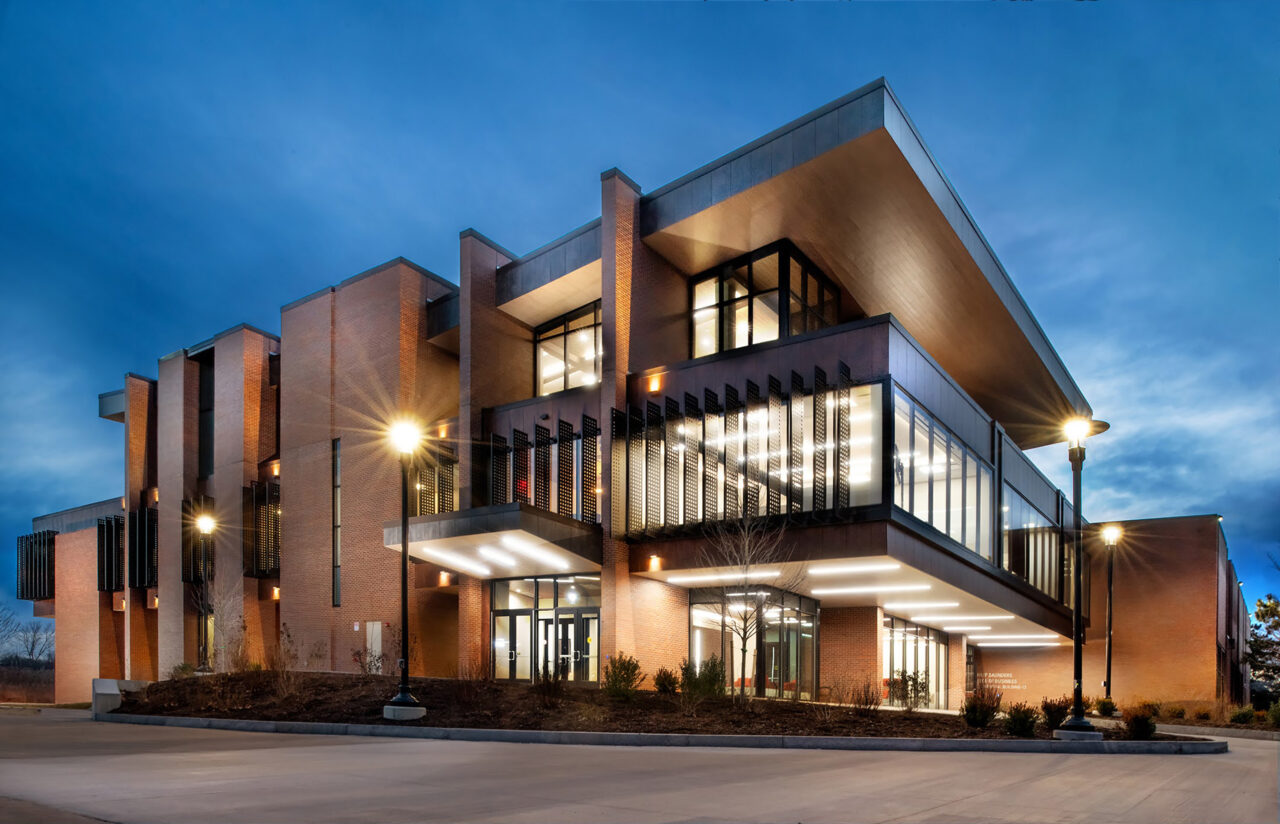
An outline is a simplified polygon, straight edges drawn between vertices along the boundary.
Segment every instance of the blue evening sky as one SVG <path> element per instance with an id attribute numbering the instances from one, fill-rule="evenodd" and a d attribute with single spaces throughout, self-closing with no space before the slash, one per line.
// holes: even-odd
<path id="1" fill-rule="evenodd" d="M 1095 409 L 1114 426 L 1088 450 L 1085 513 L 1090 520 L 1219 512 L 1249 601 L 1280 585 L 1266 554 L 1280 551 L 1280 276 L 1280 48 L 1280 3 L 1072 3 L 678 4 L 104 3 L 0 1 L 0 376 L 0 603 L 14 604 L 14 543 L 35 515 L 121 494 L 123 426 L 96 418 L 96 393 L 119 388 L 126 370 L 154 376 L 158 357 L 243 321 L 276 332 L 281 305 L 400 254 L 456 281 L 459 231 L 471 226 L 521 254 L 599 215 L 599 172 L 617 165 L 648 191 L 881 75 L 887 78 Z M 1070 482 L 1064 447 L 1032 453 L 1059 485 Z"/>

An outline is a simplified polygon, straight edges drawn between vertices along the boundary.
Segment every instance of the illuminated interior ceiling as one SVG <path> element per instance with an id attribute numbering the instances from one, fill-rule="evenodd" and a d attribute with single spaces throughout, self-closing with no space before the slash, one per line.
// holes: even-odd
<path id="1" fill-rule="evenodd" d="M 853 297 L 868 315 L 892 313 L 941 365 L 1024 449 L 1062 441 L 1061 423 L 1071 415 L 1090 411 L 1086 400 L 887 88 L 880 82 L 809 115 L 644 197 L 642 220 L 643 241 L 686 272 L 695 273 L 781 238 L 790 238 Z"/>
<path id="2" fill-rule="evenodd" d="M 547 576 L 569 573 L 599 572 L 600 565 L 524 530 L 511 530 L 426 540 L 413 540 L 411 529 L 410 556 L 456 572 L 483 579 Z M 398 527 L 394 542 L 387 542 L 387 548 L 399 552 Z"/>
<path id="3" fill-rule="evenodd" d="M 751 569 L 747 580 L 742 577 L 742 569 L 714 567 L 633 573 L 687 588 L 730 586 L 729 599 L 751 590 L 752 585 L 773 586 L 818 599 L 823 609 L 859 606 L 879 606 L 887 614 L 949 633 L 967 635 L 972 644 L 1033 647 L 1070 645 L 1070 638 L 1010 610 L 991 603 L 887 556 L 759 565 Z"/>

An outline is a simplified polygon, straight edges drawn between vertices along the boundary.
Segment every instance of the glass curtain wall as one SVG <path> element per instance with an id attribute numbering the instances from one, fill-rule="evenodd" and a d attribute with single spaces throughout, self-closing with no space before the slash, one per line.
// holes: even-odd
<path id="1" fill-rule="evenodd" d="M 578 387 L 594 385 L 599 381 L 601 360 L 601 331 L 600 302 L 596 301 L 542 325 L 535 332 L 536 344 L 535 385 L 540 396 Z"/>
<path id="2" fill-rule="evenodd" d="M 598 680 L 600 625 L 600 577 L 597 573 L 494 581 L 491 586 L 491 674 L 497 680 L 533 680 L 558 672 L 565 680 L 594 682 Z"/>
<path id="3" fill-rule="evenodd" d="M 1024 579 L 1043 592 L 1056 600 L 1065 601 L 1063 582 L 1064 566 L 1060 543 L 1060 530 L 1007 483 L 1003 486 L 1004 502 L 1002 509 L 1002 543 L 1004 568 Z"/>
<path id="4" fill-rule="evenodd" d="M 692 354 L 695 358 L 833 326 L 839 319 L 839 294 L 832 282 L 791 244 L 785 241 L 773 244 L 724 264 L 691 281 L 692 314 L 691 323 Z"/>
<path id="5" fill-rule="evenodd" d="M 816 696 L 819 610 L 817 601 L 797 594 L 767 587 L 700 588 L 691 592 L 689 660 L 699 668 L 715 655 L 726 663 L 726 688 L 756 696 L 813 700 Z"/>
<path id="6" fill-rule="evenodd" d="M 627 463 L 628 531 L 633 532 L 754 515 L 829 511 L 881 503 L 883 427 L 882 384 L 836 387 L 820 385 L 817 392 L 804 389 L 783 395 L 776 383 L 765 398 L 750 386 L 745 404 L 736 400 L 704 411 L 687 405 L 683 411 L 671 400 L 666 408 L 651 403 L 646 417 L 637 409 L 617 423 L 618 441 L 624 429 L 627 449 L 618 456 Z"/>
<path id="7" fill-rule="evenodd" d="M 898 507 L 931 525 L 971 551 L 988 560 L 993 560 L 992 510 L 993 506 L 993 472 L 989 465 L 899 389 L 895 387 L 894 404 L 894 443 L 893 454 L 894 502 Z"/>
<path id="8" fill-rule="evenodd" d="M 924 707 L 939 709 L 946 708 L 948 675 L 948 637 L 946 633 L 912 623 L 896 617 L 886 616 L 884 620 L 882 660 L 884 677 L 884 697 L 887 704 L 898 705 L 902 702 L 895 700 L 894 680 L 923 673 L 927 682 L 927 700 Z"/>

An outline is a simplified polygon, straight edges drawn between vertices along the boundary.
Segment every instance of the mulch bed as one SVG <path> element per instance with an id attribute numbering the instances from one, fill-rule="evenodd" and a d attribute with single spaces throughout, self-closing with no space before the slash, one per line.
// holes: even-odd
<path id="1" fill-rule="evenodd" d="M 630 700 L 615 699 L 592 687 L 567 685 L 558 701 L 546 701 L 536 687 L 520 684 L 442 679 L 412 679 L 411 690 L 428 712 L 418 725 L 435 727 L 655 733 L 1011 739 L 997 719 L 988 729 L 970 730 L 959 716 L 879 710 L 862 717 L 846 707 L 832 707 L 782 700 L 752 700 L 741 706 L 728 699 L 707 700 L 692 708 L 677 698 L 643 691 Z M 246 672 L 155 682 L 143 691 L 126 694 L 118 713 L 260 720 L 382 724 L 382 707 L 397 691 L 398 680 L 392 676 L 294 672 L 283 686 L 279 675 L 271 672 Z M 1123 729 L 1102 730 L 1107 739 L 1124 738 Z M 1037 729 L 1037 738 L 1052 737 L 1042 724 Z"/>

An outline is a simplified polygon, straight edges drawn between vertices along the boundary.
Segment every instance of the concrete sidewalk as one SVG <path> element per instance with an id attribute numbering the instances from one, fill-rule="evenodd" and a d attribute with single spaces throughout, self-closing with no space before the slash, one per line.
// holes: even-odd
<path id="1" fill-rule="evenodd" d="M 1235 738 L 1227 754 L 1163 756 L 966 753 L 850 752 L 843 751 L 633 748 L 300 736 L 93 723 L 84 712 L 63 710 L 23 715 L 0 714 L 0 795 L 74 815 L 119 822 L 138 822 L 561 821 L 675 822 L 696 821 L 797 822 L 968 821 L 1025 822 L 1276 822 L 1278 744 Z"/>

